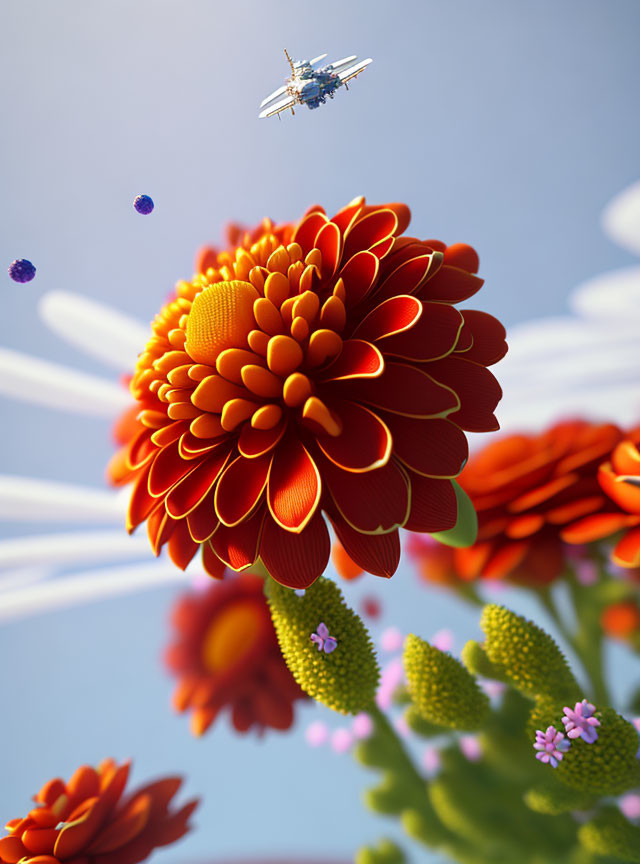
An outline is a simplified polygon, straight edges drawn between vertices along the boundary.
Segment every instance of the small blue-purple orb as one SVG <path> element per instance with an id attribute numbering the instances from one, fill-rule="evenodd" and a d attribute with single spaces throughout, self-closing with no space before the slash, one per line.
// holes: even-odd
<path id="1" fill-rule="evenodd" d="M 32 280 L 36 273 L 36 268 L 28 259 L 15 259 L 8 268 L 9 275 L 13 281 L 20 283 L 26 283 Z"/>
<path id="2" fill-rule="evenodd" d="M 154 210 L 154 202 L 150 196 L 143 194 L 137 196 L 134 201 L 134 207 L 137 212 L 143 215 L 148 215 Z"/>

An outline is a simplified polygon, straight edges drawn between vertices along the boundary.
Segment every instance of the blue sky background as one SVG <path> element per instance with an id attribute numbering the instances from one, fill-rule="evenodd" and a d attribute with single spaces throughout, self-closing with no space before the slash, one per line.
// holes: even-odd
<path id="1" fill-rule="evenodd" d="M 639 6 L 635 0 L 474 0 L 367 2 L 218 2 L 203 0 L 5 0 L 0 6 L 0 263 L 27 256 L 39 268 L 35 282 L 20 287 L 1 274 L 0 344 L 102 374 L 102 369 L 48 332 L 35 313 L 39 296 L 58 287 L 97 298 L 148 321 L 177 278 L 191 275 L 194 250 L 205 241 L 218 241 L 226 220 L 295 219 L 314 201 L 335 210 L 359 193 L 373 201 L 404 200 L 412 206 L 414 233 L 476 245 L 487 284 L 476 304 L 509 324 L 565 310 L 565 297 L 581 280 L 632 261 L 602 235 L 598 220 L 606 201 L 640 175 L 640 115 L 637 109 Z M 186 774 L 189 792 L 205 796 L 195 831 L 180 849 L 157 854 L 159 864 L 209 857 L 282 852 L 350 856 L 355 847 L 389 830 L 364 812 L 357 801 L 364 777 L 347 757 L 306 749 L 301 730 L 256 741 L 231 736 L 222 722 L 202 741 L 189 737 L 186 719 L 173 717 L 167 708 L 170 686 L 158 663 L 173 589 L 164 589 L 4 626 L 0 631 L 2 770 L 0 818 L 18 816 L 41 781 L 107 755 L 135 757 L 136 777 L 176 770 Z M 111 450 L 107 423 L 2 401 L 0 471 L 99 486 Z M 353 53 L 375 61 L 351 88 L 322 109 L 258 122 L 258 104 L 287 74 L 282 48 L 299 57 L 329 52 L 328 61 Z M 453 627 L 461 643 L 476 634 L 476 615 L 443 596 L 418 586 L 406 562 L 389 584 L 370 580 L 349 590 L 353 599 L 374 589 L 385 604 L 386 620 L 428 636 L 442 626 Z M 132 200 L 140 191 L 153 195 L 157 209 L 146 219 L 133 212 Z M 1 532 L 18 535 L 47 526 L 8 525 Z M 324 710 L 308 708 L 302 718 L 330 718 Z M 523 596 L 508 600 L 535 615 Z M 619 680 L 628 658 L 616 653 Z"/>

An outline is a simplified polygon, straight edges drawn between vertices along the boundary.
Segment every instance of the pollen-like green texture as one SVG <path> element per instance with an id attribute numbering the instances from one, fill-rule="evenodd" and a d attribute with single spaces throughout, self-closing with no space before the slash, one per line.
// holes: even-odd
<path id="1" fill-rule="evenodd" d="M 486 635 L 484 649 L 490 662 L 501 668 L 512 685 L 531 698 L 543 696 L 558 700 L 577 698 L 579 688 L 564 656 L 552 638 L 535 624 L 499 605 L 492 604 L 485 607 L 481 620 L 481 626 Z"/>
<path id="2" fill-rule="evenodd" d="M 640 863 L 640 828 L 633 825 L 615 808 L 607 806 L 594 819 L 581 826 L 578 831 L 578 838 L 583 847 L 590 852 L 597 855 L 614 856 L 624 861 Z"/>
<path id="3" fill-rule="evenodd" d="M 489 711 L 489 700 L 474 678 L 460 662 L 449 654 L 439 650 L 411 633 L 406 639 L 403 658 L 409 691 L 415 705 L 424 719 L 445 727 L 461 730 L 473 730 L 481 727 Z"/>
<path id="4" fill-rule="evenodd" d="M 573 741 L 570 749 L 565 755 L 555 772 L 557 779 L 575 789 L 605 795 L 613 795 L 622 793 L 640 784 L 640 764 L 636 757 L 638 749 L 638 733 L 632 723 L 626 720 L 609 707 L 604 707 L 595 713 L 600 721 L 597 741 L 589 744 L 578 738 Z"/>
<path id="5" fill-rule="evenodd" d="M 302 596 L 270 579 L 266 580 L 266 591 L 276 632 L 284 658 L 295 679 L 308 695 L 332 709 L 345 714 L 356 714 L 373 706 L 379 678 L 379 670 L 372 642 L 368 632 L 358 615 L 347 606 L 337 585 L 331 580 L 321 577 Z M 325 624 L 331 636 L 337 640 L 337 648 L 328 654 L 318 648 L 310 638 L 321 622 Z"/>

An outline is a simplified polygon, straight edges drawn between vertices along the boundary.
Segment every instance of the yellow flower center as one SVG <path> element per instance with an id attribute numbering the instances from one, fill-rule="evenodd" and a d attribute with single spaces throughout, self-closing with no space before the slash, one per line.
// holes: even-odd
<path id="1" fill-rule="evenodd" d="M 231 604 L 222 610 L 206 631 L 202 643 L 202 660 L 207 671 L 214 673 L 228 668 L 238 661 L 253 645 L 263 623 L 263 614 L 256 604 L 242 600 Z"/>
<path id="2" fill-rule="evenodd" d="M 255 325 L 253 306 L 259 295 L 255 288 L 248 282 L 234 280 L 214 284 L 199 294 L 194 300 L 187 324 L 185 348 L 192 358 L 199 363 L 214 365 L 219 354 L 225 349 L 246 347 L 247 335 Z"/>

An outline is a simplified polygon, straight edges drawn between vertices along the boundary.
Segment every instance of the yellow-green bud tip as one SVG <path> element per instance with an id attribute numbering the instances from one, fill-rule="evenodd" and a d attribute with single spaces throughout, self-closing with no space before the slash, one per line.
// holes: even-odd
<path id="1" fill-rule="evenodd" d="M 424 719 L 441 726 L 461 730 L 473 730 L 481 727 L 488 713 L 489 707 L 488 697 L 480 688 L 474 678 L 461 663 L 449 654 L 441 651 L 414 635 L 409 635 L 406 640 L 403 659 L 410 693 L 416 707 Z"/>
<path id="2" fill-rule="evenodd" d="M 497 666 L 512 685 L 531 698 L 543 696 L 559 700 L 574 698 L 579 691 L 577 683 L 562 653 L 552 638 L 535 624 L 499 605 L 492 604 L 485 607 L 481 620 L 481 626 L 486 635 L 484 649 L 489 661 Z"/>
<path id="3" fill-rule="evenodd" d="M 302 596 L 270 579 L 266 580 L 265 587 L 273 621 L 284 658 L 295 679 L 308 695 L 332 709 L 345 714 L 355 714 L 373 707 L 379 677 L 379 671 L 371 639 L 361 619 L 347 606 L 337 585 L 329 579 L 319 578 Z M 331 650 L 327 651 L 327 638 L 334 640 L 328 644 Z"/>

